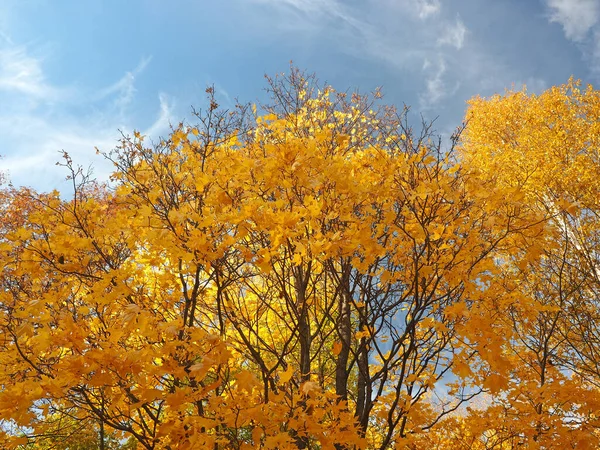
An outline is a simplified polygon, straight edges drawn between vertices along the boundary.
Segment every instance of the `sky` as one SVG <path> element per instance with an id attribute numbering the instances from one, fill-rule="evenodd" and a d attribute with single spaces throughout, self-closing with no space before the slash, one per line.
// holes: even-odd
<path id="1" fill-rule="evenodd" d="M 243 102 L 266 101 L 264 76 L 289 71 L 290 62 L 340 90 L 370 91 L 381 85 L 386 103 L 410 106 L 413 123 L 435 119 L 435 129 L 444 137 L 462 122 L 467 100 L 476 95 L 489 96 L 513 87 L 537 93 L 574 77 L 592 85 L 600 84 L 600 0 L 117 0 L 1 0 L 0 13 L 0 172 L 6 172 L 14 186 L 30 186 L 38 190 L 66 189 L 65 168 L 56 165 L 63 149 L 81 166 L 93 166 L 96 177 L 106 180 L 112 169 L 109 163 L 96 154 L 96 149 L 107 152 L 115 147 L 121 134 L 137 130 L 153 139 L 167 135 L 171 124 L 190 119 L 191 107 L 203 107 L 205 86 L 214 84 L 220 104 L 232 107 L 236 98 Z"/>

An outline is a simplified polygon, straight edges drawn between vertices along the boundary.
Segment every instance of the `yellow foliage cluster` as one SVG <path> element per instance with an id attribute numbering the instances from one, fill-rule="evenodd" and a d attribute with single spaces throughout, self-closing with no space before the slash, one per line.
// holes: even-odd
<path id="1" fill-rule="evenodd" d="M 291 77 L 270 81 L 276 103 L 261 115 L 241 106 L 237 112 L 220 111 L 209 89 L 209 105 L 196 126 L 178 125 L 167 139 L 150 146 L 140 134 L 125 138 L 109 158 L 116 164 L 110 187 L 94 182 L 66 159 L 75 191 L 72 198 L 5 188 L 0 199 L 4 216 L 0 224 L 0 400 L 1 436 L 9 448 L 43 448 L 77 423 L 93 424 L 145 449 L 354 448 L 597 448 L 598 396 L 598 237 L 598 94 L 591 89 L 582 93 L 575 82 L 534 97 L 522 92 L 472 101 L 458 150 L 441 148 L 426 126 L 419 136 L 406 124 L 406 112 L 377 106 L 368 97 L 338 93 L 293 70 Z"/>

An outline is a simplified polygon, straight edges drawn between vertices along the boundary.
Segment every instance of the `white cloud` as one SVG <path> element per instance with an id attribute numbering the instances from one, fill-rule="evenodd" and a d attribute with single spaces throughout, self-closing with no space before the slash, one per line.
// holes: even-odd
<path id="1" fill-rule="evenodd" d="M 446 25 L 442 34 L 437 41 L 438 45 L 446 45 L 451 46 L 459 50 L 463 47 L 465 40 L 467 30 L 464 24 L 458 15 L 455 23 Z"/>
<path id="2" fill-rule="evenodd" d="M 459 15 L 456 7 L 448 7 L 449 3 L 436 0 L 369 0 L 365 2 L 344 2 L 336 0 L 309 0 L 306 4 L 299 0 L 253 0 L 262 4 L 264 9 L 256 8 L 260 15 L 273 17 L 273 22 L 285 29 L 281 39 L 298 39 L 308 40 L 310 35 L 323 40 L 323 30 L 327 33 L 328 42 L 323 45 L 334 45 L 336 49 L 372 63 L 382 61 L 397 71 L 398 77 L 406 79 L 412 85 L 421 112 L 429 112 L 445 103 L 458 110 L 464 106 L 457 97 L 458 91 L 467 98 L 483 89 L 500 91 L 515 79 L 527 77 L 511 68 L 502 59 L 490 54 L 485 42 L 478 36 L 471 37 L 467 22 Z M 326 14 L 308 14 L 309 11 L 319 11 Z M 336 22 L 331 17 L 344 19 Z"/>
<path id="3" fill-rule="evenodd" d="M 276 3 L 280 3 L 282 5 L 287 5 L 306 12 L 317 12 L 327 10 L 336 3 L 335 0 L 280 0 Z M 263 0 L 268 1 L 270 0 Z"/>
<path id="4" fill-rule="evenodd" d="M 577 42 L 584 40 L 588 33 L 598 22 L 600 18 L 600 0 L 546 0 L 546 4 L 549 11 L 549 21 L 562 25 L 565 35 L 569 39 Z"/>
<path id="5" fill-rule="evenodd" d="M 60 152 L 65 149 L 75 163 L 84 166 L 93 165 L 95 175 L 100 179 L 106 180 L 114 168 L 112 164 L 101 156 L 96 155 L 96 148 L 105 153 L 115 148 L 120 137 L 119 128 L 125 133 L 130 133 L 132 129 L 123 127 L 121 123 L 104 120 L 77 120 L 71 117 L 64 121 L 56 121 L 46 118 L 37 118 L 33 115 L 21 115 L 14 117 L 8 117 L 0 114 L 0 132 L 5 142 L 12 142 L 11 151 L 0 160 L 0 171 L 7 171 L 10 180 L 17 185 L 27 185 L 44 190 L 55 188 L 69 188 L 69 184 L 64 182 L 64 178 L 67 174 L 62 167 L 57 167 L 55 163 L 61 160 Z M 172 108 L 164 93 L 159 96 L 160 108 L 158 116 L 142 133 L 151 139 L 156 139 L 169 130 L 169 125 L 173 119 Z M 0 153 L 5 153 L 4 148 L 0 148 Z"/>
<path id="6" fill-rule="evenodd" d="M 14 45 L 13 41 L 12 40 L 9 35 L 4 32 L 0 29 L 0 40 L 2 40 L 5 42 L 10 45 Z"/>
<path id="7" fill-rule="evenodd" d="M 170 125 L 174 118 L 173 113 L 174 106 L 169 100 L 167 95 L 164 93 L 159 93 L 160 110 L 159 115 L 152 125 L 142 132 L 142 134 L 152 139 L 158 138 L 164 133 L 168 131 Z"/>
<path id="8" fill-rule="evenodd" d="M 439 17 L 442 9 L 440 0 L 371 0 L 369 3 L 371 4 L 370 8 L 384 11 L 388 14 L 401 13 L 404 17 L 402 18 L 418 19 L 422 21 Z"/>
<path id="9" fill-rule="evenodd" d="M 0 172 L 7 171 L 10 180 L 16 185 L 27 185 L 43 190 L 58 188 L 68 193 L 68 185 L 64 183 L 65 169 L 54 164 L 61 159 L 60 151 L 65 149 L 72 157 L 74 162 L 83 166 L 93 164 L 95 173 L 101 179 L 107 179 L 113 168 L 111 163 L 96 155 L 95 147 L 107 152 L 115 147 L 120 136 L 119 130 L 129 134 L 132 130 L 130 124 L 133 119 L 127 112 L 127 106 L 133 101 L 135 90 L 135 80 L 149 64 L 151 58 L 144 58 L 134 69 L 106 88 L 91 94 L 83 88 L 57 86 L 49 80 L 44 71 L 45 58 L 33 56 L 27 47 L 12 45 L 10 40 L 5 40 L 5 44 L 0 46 L 0 152 L 3 158 L 0 162 Z M 160 133 L 167 131 L 173 108 L 164 93 L 159 98 L 159 113 L 157 119 L 143 133 L 156 139 Z M 79 113 L 71 112 L 74 105 Z"/>
<path id="10" fill-rule="evenodd" d="M 440 103 L 440 101 L 455 94 L 460 86 L 460 82 L 456 81 L 453 83 L 448 80 L 447 73 L 448 68 L 446 62 L 442 56 L 438 54 L 437 59 L 433 60 L 425 59 L 422 69 L 425 74 L 425 90 L 419 96 L 421 110 L 427 110 Z"/>
<path id="11" fill-rule="evenodd" d="M 431 16 L 433 16 L 439 13 L 441 8 L 440 0 L 419 0 L 415 2 L 415 6 L 417 9 L 417 14 L 420 19 L 425 19 Z"/>
<path id="12" fill-rule="evenodd" d="M 563 28 L 564 34 L 566 38 L 578 44 L 579 49 L 582 53 L 583 59 L 587 64 L 592 75 L 597 79 L 600 75 L 600 0 L 545 0 L 549 21 L 560 24 Z"/>
<path id="13" fill-rule="evenodd" d="M 120 97 L 126 97 L 130 99 L 135 91 L 134 83 L 137 76 L 141 74 L 152 60 L 151 56 L 142 59 L 134 70 L 126 72 L 124 76 L 119 80 L 111 85 L 101 90 L 100 91 L 95 98 L 95 100 L 99 100 L 116 93 L 120 93 Z"/>
<path id="14" fill-rule="evenodd" d="M 57 94 L 57 89 L 47 84 L 41 66 L 41 60 L 29 55 L 24 47 L 7 46 L 7 47 L 0 49 L 0 90 L 12 92 L 16 91 L 28 96 L 40 99 L 54 99 Z"/>
<path id="15" fill-rule="evenodd" d="M 61 159 L 60 151 L 65 150 L 72 156 L 75 163 L 84 166 L 93 164 L 96 175 L 105 179 L 112 169 L 108 163 L 95 155 L 95 146 L 102 148 L 113 148 L 117 142 L 117 131 L 108 128 L 94 129 L 88 124 L 79 124 L 72 121 L 60 124 L 54 123 L 50 120 L 23 115 L 11 119 L 0 115 L 0 120 L 7 125 L 0 128 L 0 132 L 4 140 L 12 143 L 10 151 L 1 162 L 1 169 L 7 171 L 10 180 L 16 185 L 25 185 L 44 190 L 58 188 L 62 190 L 69 185 L 64 183 L 64 179 L 67 174 L 63 168 L 55 166 Z M 20 128 L 9 129 L 12 125 L 17 127 L 20 123 Z"/>
<path id="16" fill-rule="evenodd" d="M 343 9 L 344 11 L 343 5 L 336 0 L 253 0 L 257 3 L 280 8 L 290 8 L 295 11 L 303 13 L 314 18 L 317 15 L 330 15 L 344 17 Z"/>
<path id="17" fill-rule="evenodd" d="M 97 94 L 92 97 L 95 102 L 110 97 L 114 97 L 113 102 L 114 107 L 116 108 L 118 117 L 122 120 L 124 120 L 126 116 L 126 110 L 133 100 L 136 91 L 135 86 L 135 80 L 146 68 L 152 59 L 152 57 L 150 56 L 142 59 L 134 70 L 126 72 L 121 79 L 109 86 L 101 90 Z"/>

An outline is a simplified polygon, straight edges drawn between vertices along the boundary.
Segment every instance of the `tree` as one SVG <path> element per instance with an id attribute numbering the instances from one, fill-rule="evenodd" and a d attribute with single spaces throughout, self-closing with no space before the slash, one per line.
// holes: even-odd
<path id="1" fill-rule="evenodd" d="M 566 85 L 554 87 L 538 96 L 521 91 L 485 99 L 477 98 L 471 101 L 467 116 L 469 124 L 461 142 L 461 156 L 467 166 L 478 172 L 481 179 L 493 182 L 498 190 L 519 190 L 524 204 L 546 217 L 545 228 L 528 250 L 514 253 L 505 259 L 503 281 L 506 296 L 513 296 L 515 301 L 506 308 L 506 319 L 512 329 L 511 338 L 505 350 L 512 360 L 511 379 L 505 391 L 493 400 L 493 405 L 482 417 L 486 424 L 483 429 L 495 436 L 496 442 L 525 442 L 532 448 L 597 448 L 599 444 L 597 411 L 599 406 L 598 321 L 600 283 L 599 210 L 598 206 L 600 166 L 599 140 L 600 94 L 590 86 L 582 91 L 578 82 L 571 80 Z"/>
<path id="2" fill-rule="evenodd" d="M 123 138 L 119 147 L 107 156 L 116 164 L 110 188 L 91 179 L 65 155 L 65 164 L 73 184 L 73 198 L 62 200 L 57 192 L 5 191 L 8 215 L 1 228 L 0 353 L 0 414 L 5 420 L 5 439 L 14 445 L 35 444 L 56 431 L 55 424 L 88 421 L 136 441 L 139 448 L 420 448 L 440 434 L 465 428 L 454 416 L 459 408 L 482 392 L 499 393 L 510 386 L 514 360 L 503 352 L 511 344 L 516 321 L 508 322 L 498 312 L 515 301 L 507 291 L 508 259 L 534 260 L 539 237 L 545 233 L 545 213 L 525 202 L 520 185 L 498 189 L 474 162 L 461 164 L 454 152 L 461 128 L 445 150 L 428 123 L 417 133 L 408 125 L 408 110 L 379 106 L 379 93 L 368 96 L 338 92 L 293 68 L 290 75 L 268 80 L 272 101 L 259 116 L 256 109 L 238 105 L 234 111 L 221 111 L 209 87 L 207 110 L 196 112 L 197 125 L 178 124 L 167 138 L 151 145 L 138 133 Z"/>

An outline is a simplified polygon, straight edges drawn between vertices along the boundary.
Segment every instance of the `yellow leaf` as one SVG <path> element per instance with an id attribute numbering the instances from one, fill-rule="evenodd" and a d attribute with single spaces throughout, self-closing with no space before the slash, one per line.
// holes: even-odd
<path id="1" fill-rule="evenodd" d="M 306 382 L 302 384 L 300 389 L 303 394 L 308 396 L 312 396 L 315 392 L 319 390 L 319 384 L 315 382 L 309 381 Z"/>
<path id="2" fill-rule="evenodd" d="M 332 353 L 336 356 L 338 356 L 340 353 L 342 349 L 342 343 L 338 341 L 337 341 L 333 343 Z"/>
<path id="3" fill-rule="evenodd" d="M 290 365 L 288 365 L 288 367 L 286 371 L 280 373 L 280 379 L 281 383 L 287 383 L 292 377 L 294 373 L 294 370 L 292 366 Z"/>
<path id="4" fill-rule="evenodd" d="M 259 447 L 258 446 L 261 442 L 262 437 L 264 434 L 262 429 L 258 427 L 255 427 L 252 431 L 252 439 L 254 442 L 255 448 Z"/>
<path id="5" fill-rule="evenodd" d="M 253 388 L 259 386 L 260 384 L 258 380 L 255 375 L 251 372 L 247 370 L 241 370 L 236 376 L 237 383 L 236 384 L 238 389 L 246 390 L 247 392 L 251 392 Z"/>

